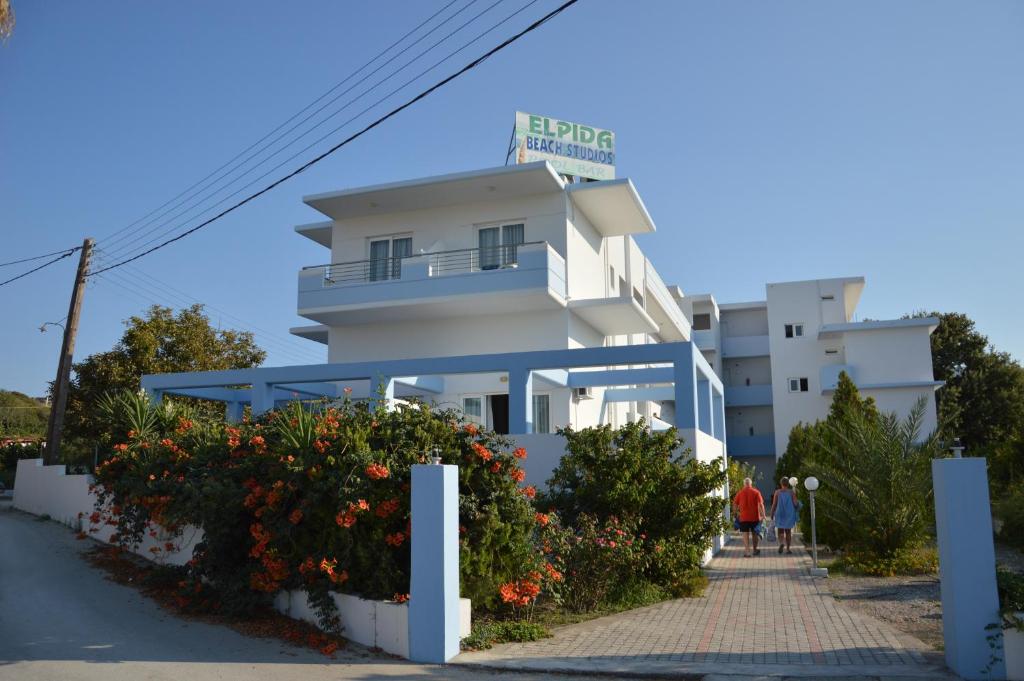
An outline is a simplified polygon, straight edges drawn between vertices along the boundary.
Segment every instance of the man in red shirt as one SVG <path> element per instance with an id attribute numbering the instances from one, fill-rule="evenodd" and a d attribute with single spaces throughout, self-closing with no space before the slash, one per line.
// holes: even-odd
<path id="1" fill-rule="evenodd" d="M 739 528 L 742 533 L 744 545 L 744 557 L 751 557 L 750 542 L 752 541 L 754 555 L 759 555 L 761 551 L 758 547 L 759 535 L 755 530 L 757 526 L 765 517 L 765 507 L 763 498 L 760 492 L 752 486 L 751 478 L 745 478 L 743 488 L 735 496 L 733 500 L 733 508 L 739 519 Z"/>

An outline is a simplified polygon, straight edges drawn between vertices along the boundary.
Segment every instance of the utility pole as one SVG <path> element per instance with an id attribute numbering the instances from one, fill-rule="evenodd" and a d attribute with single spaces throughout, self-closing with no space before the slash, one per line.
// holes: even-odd
<path id="1" fill-rule="evenodd" d="M 47 466 L 59 463 L 59 451 L 69 387 L 69 380 L 79 320 L 89 263 L 94 243 L 93 238 L 86 238 L 83 243 L 74 286 L 72 293 L 56 379 L 54 383 L 54 391 L 47 429 L 44 462 Z"/>

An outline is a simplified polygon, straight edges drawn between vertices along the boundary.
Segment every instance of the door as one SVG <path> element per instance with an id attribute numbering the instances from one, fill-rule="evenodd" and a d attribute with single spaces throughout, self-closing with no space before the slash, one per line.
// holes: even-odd
<path id="1" fill-rule="evenodd" d="M 492 429 L 499 434 L 509 434 L 509 396 L 505 393 L 488 396 L 491 415 Z"/>
<path id="2" fill-rule="evenodd" d="M 369 281 L 377 281 L 401 278 L 401 259 L 412 256 L 412 237 L 407 237 L 375 240 L 370 242 Z"/>
<path id="3" fill-rule="evenodd" d="M 524 244 L 524 225 L 520 223 L 480 229 L 478 233 L 479 254 L 480 267 L 483 271 L 516 264 L 518 245 Z"/>

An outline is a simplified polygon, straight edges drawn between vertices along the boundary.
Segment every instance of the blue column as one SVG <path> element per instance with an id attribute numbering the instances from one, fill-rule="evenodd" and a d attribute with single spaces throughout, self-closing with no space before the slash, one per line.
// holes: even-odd
<path id="1" fill-rule="evenodd" d="M 428 663 L 445 663 L 459 653 L 459 561 L 458 538 L 458 467 L 453 465 L 413 465 L 411 500 L 411 569 L 408 619 L 409 635 L 409 656 L 412 661 Z"/>
<path id="2" fill-rule="evenodd" d="M 533 426 L 532 421 L 533 412 L 532 403 L 532 372 L 523 368 L 515 368 L 509 370 L 509 434 L 523 434 L 532 433 Z"/>
<path id="3" fill-rule="evenodd" d="M 709 435 L 713 434 L 713 421 L 712 410 L 711 387 L 710 381 L 706 379 L 701 378 L 697 380 L 698 425 L 700 430 Z"/>
<path id="4" fill-rule="evenodd" d="M 681 347 L 673 366 L 675 403 L 675 426 L 680 429 L 697 428 L 698 423 L 696 369 L 694 355 L 694 347 L 692 343 L 687 343 Z"/>
<path id="5" fill-rule="evenodd" d="M 724 443 L 725 439 L 724 401 L 723 396 L 713 392 L 713 406 L 712 410 L 713 416 L 713 436 Z"/>
<path id="6" fill-rule="evenodd" d="M 226 413 L 225 415 L 226 421 L 233 423 L 237 423 L 242 421 L 244 413 L 244 403 L 239 401 L 226 402 Z"/>
<path id="7" fill-rule="evenodd" d="M 274 386 L 267 383 L 258 383 L 254 382 L 251 391 L 251 410 L 253 416 L 258 416 L 272 410 L 275 406 L 274 397 Z"/>
<path id="8" fill-rule="evenodd" d="M 981 672 L 990 662 L 989 635 L 994 632 L 984 627 L 1000 621 L 995 575 L 995 561 L 986 464 L 984 458 L 934 459 L 932 465 L 937 536 L 940 564 L 940 583 L 946 663 L 953 671 L 964 679 L 1005 678 L 1005 662 L 999 661 L 988 675 Z M 1001 634 L 1001 630 L 995 628 L 994 633 Z"/>

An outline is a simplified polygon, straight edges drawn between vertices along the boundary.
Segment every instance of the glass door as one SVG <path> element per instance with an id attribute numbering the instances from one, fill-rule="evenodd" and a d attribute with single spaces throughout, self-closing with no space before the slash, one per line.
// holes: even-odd
<path id="1" fill-rule="evenodd" d="M 479 257 L 480 269 L 485 270 L 497 269 L 501 264 L 500 241 L 501 233 L 499 227 L 488 228 L 480 229 L 478 233 L 479 253 Z"/>
<path id="2" fill-rule="evenodd" d="M 371 241 L 370 246 L 369 273 L 369 281 L 379 281 L 388 279 L 389 270 L 390 240 L 385 238 L 384 240 Z"/>

